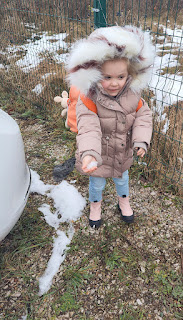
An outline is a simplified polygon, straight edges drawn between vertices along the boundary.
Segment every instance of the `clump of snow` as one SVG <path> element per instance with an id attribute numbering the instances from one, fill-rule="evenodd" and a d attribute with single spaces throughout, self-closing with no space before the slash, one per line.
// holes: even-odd
<path id="1" fill-rule="evenodd" d="M 19 319 L 17 320 L 26 320 L 27 318 L 27 313 L 26 311 L 26 315 L 23 316 Z"/>
<path id="2" fill-rule="evenodd" d="M 168 129 L 169 129 L 169 125 L 170 123 L 169 119 L 166 119 L 166 121 L 163 128 L 162 132 L 163 132 L 165 135 Z"/>
<path id="3" fill-rule="evenodd" d="M 138 161 L 138 164 L 141 165 L 147 166 L 147 163 L 146 162 Z"/>
<path id="4" fill-rule="evenodd" d="M 40 177 L 35 171 L 31 170 L 31 177 L 32 179 L 30 191 L 39 193 L 53 199 L 54 206 L 55 208 L 55 212 L 51 212 L 50 205 L 45 203 L 38 207 L 39 211 L 43 213 L 45 220 L 49 225 L 57 230 L 57 238 L 54 237 L 53 250 L 46 269 L 44 273 L 39 280 L 39 294 L 40 296 L 47 292 L 51 287 L 53 278 L 58 271 L 61 264 L 64 260 L 66 255 L 66 252 L 71 241 L 74 233 L 74 229 L 72 225 L 72 221 L 78 219 L 82 215 L 82 211 L 86 205 L 86 201 L 74 186 L 69 184 L 67 181 L 63 181 L 58 185 L 45 185 L 40 179 Z M 58 230 L 61 223 L 67 221 L 71 225 L 67 231 L 67 235 L 62 231 Z"/>
<path id="5" fill-rule="evenodd" d="M 85 200 L 74 186 L 67 183 L 69 182 L 65 181 L 62 181 L 59 185 L 55 186 L 48 195 L 49 196 L 54 200 L 54 205 L 57 210 L 57 213 L 59 213 L 62 215 L 61 222 L 71 221 L 71 220 L 75 221 L 82 215 L 82 211 L 84 208 L 86 204 Z"/>
<path id="6" fill-rule="evenodd" d="M 45 185 L 40 179 L 40 177 L 38 173 L 32 170 L 31 171 L 31 181 L 30 192 L 34 193 L 38 193 L 42 195 L 45 195 L 48 190 L 49 192 L 51 185 Z"/>
<path id="7" fill-rule="evenodd" d="M 46 204 L 43 204 L 42 206 L 38 208 L 43 214 L 45 219 L 48 224 L 57 230 L 59 226 L 60 222 L 60 218 L 59 218 L 57 213 L 52 213 L 50 209 L 50 205 Z"/>
<path id="8" fill-rule="evenodd" d="M 53 249 L 52 254 L 50 258 L 46 269 L 44 273 L 39 279 L 39 296 L 40 296 L 47 292 L 50 288 L 51 287 L 53 278 L 58 271 L 61 264 L 64 260 L 66 256 L 66 250 L 69 250 L 68 246 L 71 242 L 71 238 L 67 237 L 65 233 L 62 231 L 58 230 L 57 233 L 58 237 L 54 238 Z"/>
<path id="9" fill-rule="evenodd" d="M 36 29 L 35 23 L 24 23 L 22 21 L 22 24 L 24 24 L 25 27 L 33 29 Z"/>
<path id="10" fill-rule="evenodd" d="M 32 92 L 33 92 L 37 95 L 38 95 L 42 92 L 44 88 L 42 84 L 37 84 L 33 90 L 32 88 Z"/>
<path id="11" fill-rule="evenodd" d="M 70 182 L 71 184 L 75 184 L 76 182 L 76 180 L 71 180 Z"/>
<path id="12" fill-rule="evenodd" d="M 47 73 L 41 77 L 43 78 L 41 79 L 45 79 L 51 75 L 55 75 L 57 73 Z"/>
<path id="13" fill-rule="evenodd" d="M 97 161 L 92 161 L 87 165 L 87 169 L 91 169 L 92 168 L 97 167 L 98 164 Z"/>

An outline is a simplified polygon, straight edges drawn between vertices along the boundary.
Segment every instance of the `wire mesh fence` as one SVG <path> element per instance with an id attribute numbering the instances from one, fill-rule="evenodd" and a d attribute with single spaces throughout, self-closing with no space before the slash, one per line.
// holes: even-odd
<path id="1" fill-rule="evenodd" d="M 158 179 L 160 183 L 166 182 L 178 190 L 182 190 L 183 130 L 183 20 L 183 0 L 140 0 L 136 1 L 118 0 L 74 0 L 11 0 L 1 1 L 0 8 L 1 37 L 0 48 L 0 75 L 2 86 L 9 95 L 13 93 L 30 102 L 31 112 L 38 110 L 46 117 L 51 116 L 57 118 L 58 114 L 55 110 L 53 98 L 67 88 L 64 65 L 70 45 L 77 39 L 84 37 L 98 27 L 104 26 L 132 24 L 150 32 L 155 45 L 157 54 L 153 69 L 153 75 L 148 88 L 143 94 L 153 112 L 153 120 L 154 124 L 152 144 L 149 152 L 142 165 L 151 178 Z M 4 106 L 2 97 L 0 106 L 8 110 L 12 108 L 11 104 Z"/>

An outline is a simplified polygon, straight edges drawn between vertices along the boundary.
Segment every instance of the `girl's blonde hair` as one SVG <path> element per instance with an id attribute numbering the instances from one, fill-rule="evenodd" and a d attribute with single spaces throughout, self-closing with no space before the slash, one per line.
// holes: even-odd
<path id="1" fill-rule="evenodd" d="M 112 61 L 121 60 L 126 61 L 127 65 L 128 74 L 132 76 L 132 78 L 135 78 L 137 74 L 137 72 L 134 65 L 133 64 L 127 57 L 123 57 L 119 58 L 119 56 L 114 57 L 113 59 L 105 60 L 108 61 Z"/>
<path id="2" fill-rule="evenodd" d="M 133 64 L 128 58 L 125 57 L 121 59 L 124 60 L 127 62 L 127 66 L 128 74 L 132 76 L 134 79 L 136 77 L 137 73 L 137 72 Z"/>

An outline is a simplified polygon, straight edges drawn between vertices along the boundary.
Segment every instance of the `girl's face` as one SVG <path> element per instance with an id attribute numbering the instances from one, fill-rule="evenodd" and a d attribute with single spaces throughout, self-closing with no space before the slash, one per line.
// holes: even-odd
<path id="1" fill-rule="evenodd" d="M 121 91 L 125 84 L 128 77 L 128 64 L 126 60 L 124 59 L 120 59 L 118 60 L 110 60 L 103 63 L 102 67 L 102 71 L 104 78 L 101 82 L 102 86 L 107 93 L 111 96 L 115 96 Z"/>

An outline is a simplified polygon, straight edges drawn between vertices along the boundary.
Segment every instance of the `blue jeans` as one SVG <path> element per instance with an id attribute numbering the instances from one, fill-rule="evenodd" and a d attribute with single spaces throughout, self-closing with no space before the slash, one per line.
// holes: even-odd
<path id="1" fill-rule="evenodd" d="M 97 202 L 102 200 L 102 193 L 105 187 L 106 183 L 106 179 L 101 177 L 96 177 L 90 176 L 89 181 L 89 201 L 92 202 Z M 118 196 L 122 197 L 124 194 L 126 197 L 129 196 L 129 179 L 128 170 L 127 170 L 122 174 L 122 178 L 112 178 L 115 184 Z"/>

